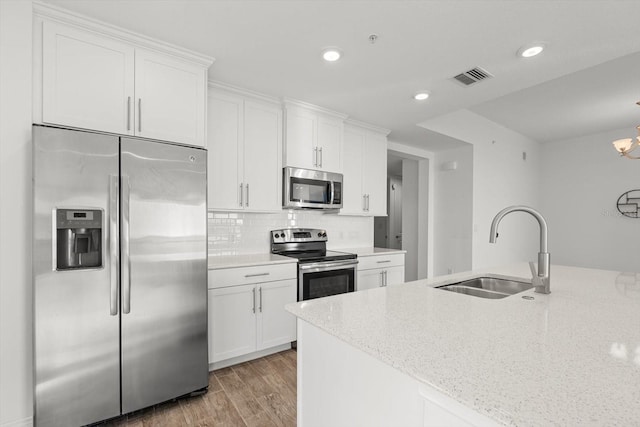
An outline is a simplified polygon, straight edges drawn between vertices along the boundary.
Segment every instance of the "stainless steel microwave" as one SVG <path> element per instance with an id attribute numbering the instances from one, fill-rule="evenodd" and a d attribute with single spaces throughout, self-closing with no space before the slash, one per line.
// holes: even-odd
<path id="1" fill-rule="evenodd" d="M 285 167 L 283 170 L 283 207 L 291 209 L 338 209 L 342 208 L 342 187 L 343 175 L 341 174 L 299 168 Z"/>

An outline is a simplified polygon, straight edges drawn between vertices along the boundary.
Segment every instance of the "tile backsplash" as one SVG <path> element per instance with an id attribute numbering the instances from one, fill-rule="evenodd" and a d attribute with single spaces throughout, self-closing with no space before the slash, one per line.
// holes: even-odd
<path id="1" fill-rule="evenodd" d="M 269 232 L 275 229 L 293 227 L 322 228 L 326 230 L 328 235 L 327 248 L 332 249 L 366 247 L 373 246 L 373 217 L 344 216 L 314 211 L 285 210 L 280 213 L 236 213 L 213 211 L 208 211 L 208 245 L 209 255 L 235 255 L 270 252 L 270 239 Z"/>

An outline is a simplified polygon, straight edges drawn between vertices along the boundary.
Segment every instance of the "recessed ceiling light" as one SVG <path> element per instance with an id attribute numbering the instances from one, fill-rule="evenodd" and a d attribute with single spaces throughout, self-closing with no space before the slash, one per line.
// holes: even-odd
<path id="1" fill-rule="evenodd" d="M 323 59 L 326 61 L 330 62 L 334 62 L 340 59 L 341 57 L 341 52 L 338 48 L 332 47 L 330 48 L 326 48 L 323 52 Z"/>
<path id="2" fill-rule="evenodd" d="M 419 101 L 426 100 L 428 97 L 429 99 L 429 93 L 425 92 L 419 92 L 414 95 L 414 99 Z"/>
<path id="3" fill-rule="evenodd" d="M 522 47 L 518 50 L 518 56 L 525 58 L 533 57 L 539 54 L 543 51 L 545 47 L 545 43 L 540 42 L 536 42 Z"/>

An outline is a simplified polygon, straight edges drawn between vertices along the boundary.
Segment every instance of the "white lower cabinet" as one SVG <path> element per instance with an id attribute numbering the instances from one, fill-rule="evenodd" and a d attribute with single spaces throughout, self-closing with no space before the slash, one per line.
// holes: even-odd
<path id="1" fill-rule="evenodd" d="M 265 273 L 253 273 L 254 267 L 246 269 L 230 269 L 231 273 L 225 270 L 210 271 L 208 297 L 209 309 L 208 313 L 209 329 L 209 364 L 248 355 L 292 342 L 296 340 L 296 330 L 295 317 L 285 310 L 284 305 L 297 301 L 297 279 L 293 277 L 282 280 L 244 284 L 240 281 L 233 283 L 221 283 L 216 279 L 232 277 L 238 271 L 246 271 L 241 281 L 263 280 L 268 277 L 279 278 L 284 270 L 280 265 L 273 273 L 264 268 Z M 291 264 L 291 272 L 295 276 L 295 264 Z"/>
<path id="2" fill-rule="evenodd" d="M 252 352 L 256 350 L 256 339 L 257 335 L 256 322 L 256 316 L 254 311 L 255 301 L 254 297 L 255 285 L 245 285 L 208 290 L 209 345 L 209 363 L 220 361 Z"/>
<path id="3" fill-rule="evenodd" d="M 404 283 L 404 253 L 394 253 L 386 255 L 376 255 L 361 257 L 359 259 L 357 282 L 357 291 L 381 287 L 396 285 Z"/>

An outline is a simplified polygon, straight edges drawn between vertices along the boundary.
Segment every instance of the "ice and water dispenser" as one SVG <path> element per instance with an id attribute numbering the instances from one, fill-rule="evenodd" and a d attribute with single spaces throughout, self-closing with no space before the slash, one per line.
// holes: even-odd
<path id="1" fill-rule="evenodd" d="M 59 208 L 55 210 L 56 226 L 56 270 L 86 269 L 102 267 L 103 253 L 103 211 L 99 209 L 69 209 Z"/>

